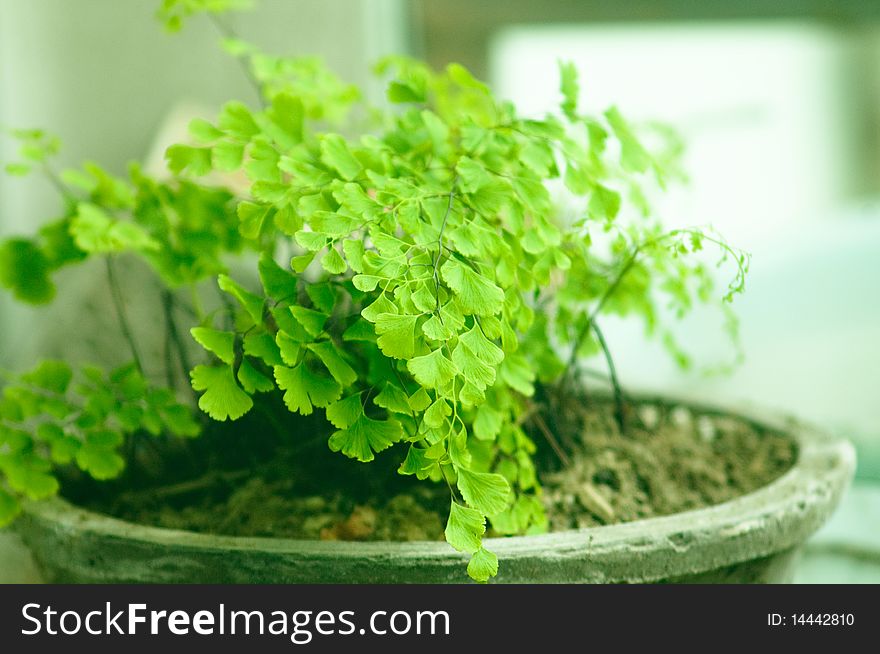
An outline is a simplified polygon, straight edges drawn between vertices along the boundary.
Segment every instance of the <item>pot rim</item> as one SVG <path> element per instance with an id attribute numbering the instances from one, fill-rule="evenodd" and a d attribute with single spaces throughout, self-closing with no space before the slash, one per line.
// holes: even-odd
<path id="1" fill-rule="evenodd" d="M 782 414 L 750 410 L 735 410 L 653 394 L 633 395 L 635 403 L 683 407 L 699 415 L 724 416 L 742 420 L 759 428 L 788 434 L 797 444 L 797 459 L 788 471 L 768 485 L 724 503 L 673 514 L 610 525 L 536 535 L 486 538 L 483 544 L 501 558 L 538 559 L 564 565 L 566 561 L 589 562 L 590 570 L 607 570 L 595 573 L 612 580 L 646 580 L 683 575 L 777 553 L 798 546 L 828 518 L 851 480 L 855 466 L 855 450 L 849 442 Z M 425 558 L 457 562 L 467 557 L 441 541 L 384 541 L 354 542 L 214 535 L 136 524 L 87 510 L 56 497 L 48 500 L 24 503 L 25 517 L 59 532 L 96 535 L 204 552 L 236 551 L 257 552 L 314 560 L 323 559 L 354 562 L 363 559 L 389 559 L 413 563 Z M 624 553 L 629 562 L 621 563 Z"/>

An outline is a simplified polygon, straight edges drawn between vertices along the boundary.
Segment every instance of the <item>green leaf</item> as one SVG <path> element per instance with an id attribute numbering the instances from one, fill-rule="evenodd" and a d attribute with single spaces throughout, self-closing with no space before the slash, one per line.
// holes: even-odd
<path id="1" fill-rule="evenodd" d="M 219 14 L 229 11 L 246 9 L 252 5 L 252 0 L 163 0 L 156 15 L 163 23 L 166 29 L 171 32 L 176 32 L 181 30 L 188 19 L 194 15 L 203 13 L 212 14 Z"/>
<path id="2" fill-rule="evenodd" d="M 471 554 L 476 553 L 481 547 L 482 537 L 486 529 L 485 517 L 477 510 L 463 506 L 454 501 L 452 501 L 447 524 L 445 530 L 446 541 L 457 550 Z"/>
<path id="3" fill-rule="evenodd" d="M 236 420 L 246 414 L 253 407 L 253 402 L 249 395 L 240 388 L 234 377 L 232 367 L 228 365 L 217 367 L 198 365 L 190 373 L 194 390 L 204 392 L 199 401 L 199 407 L 212 418 L 217 421 Z"/>
<path id="4" fill-rule="evenodd" d="M 446 421 L 446 417 L 452 414 L 452 409 L 443 397 L 438 397 L 425 412 L 423 416 L 423 422 L 427 427 L 436 429 L 441 427 Z"/>
<path id="5" fill-rule="evenodd" d="M 485 389 L 493 385 L 496 377 L 495 369 L 473 357 L 462 354 L 463 349 L 457 348 L 453 353 L 453 360 L 460 371 L 462 378 L 466 380 L 466 389 L 462 389 L 464 394 L 459 398 L 467 405 L 479 404 L 482 400 Z M 474 391 L 476 395 L 467 395 Z"/>
<path id="6" fill-rule="evenodd" d="M 65 465 L 71 462 L 82 445 L 80 440 L 64 433 L 63 429 L 52 423 L 45 423 L 41 427 L 44 429 L 50 425 L 56 428 L 59 433 L 56 433 L 55 438 L 42 438 L 50 443 L 50 454 L 52 462 L 62 465 Z"/>
<path id="7" fill-rule="evenodd" d="M 313 411 L 313 406 L 326 407 L 340 397 L 342 389 L 333 379 L 311 372 L 303 363 L 293 368 L 282 366 L 275 366 L 274 373 L 277 385 L 280 389 L 285 391 L 283 399 L 290 411 L 309 416 Z"/>
<path id="8" fill-rule="evenodd" d="M 493 216 L 502 210 L 509 201 L 510 191 L 510 187 L 504 180 L 496 179 L 490 184 L 483 186 L 475 193 L 469 196 L 469 205 L 480 214 L 487 216 Z"/>
<path id="9" fill-rule="evenodd" d="M 305 271 L 315 258 L 315 252 L 309 252 L 309 253 L 292 257 L 291 262 L 291 266 L 294 271 L 298 273 L 301 273 Z"/>
<path id="10" fill-rule="evenodd" d="M 436 292 L 432 284 L 426 283 L 416 285 L 415 291 L 412 291 L 410 298 L 419 311 L 425 313 L 433 313 L 436 308 Z"/>
<path id="11" fill-rule="evenodd" d="M 372 419 L 362 413 L 349 428 L 335 432 L 330 438 L 329 443 L 330 450 L 341 452 L 350 458 L 356 459 L 362 462 L 368 462 L 374 459 L 374 454 L 388 448 L 403 437 L 403 431 L 399 423 L 394 420 L 381 421 Z"/>
<path id="12" fill-rule="evenodd" d="M 327 314 L 297 305 L 290 306 L 290 312 L 299 324 L 313 337 L 315 337 L 322 333 L 325 324 L 329 317 Z"/>
<path id="13" fill-rule="evenodd" d="M 363 413 L 363 407 L 361 397 L 362 393 L 356 393 L 334 403 L 327 407 L 326 412 L 327 419 L 338 429 L 348 429 Z"/>
<path id="14" fill-rule="evenodd" d="M 539 180 L 521 177 L 511 181 L 512 187 L 524 206 L 532 213 L 538 215 L 544 215 L 549 212 L 551 206 L 550 195 L 546 188 Z"/>
<path id="15" fill-rule="evenodd" d="M 362 167 L 360 163 L 354 156 L 349 149 L 344 139 L 340 136 L 336 134 L 327 134 L 322 137 L 320 144 L 321 156 L 322 162 L 334 169 L 345 179 L 350 181 L 358 177 L 362 171 Z"/>
<path id="16" fill-rule="evenodd" d="M 467 431 L 464 426 L 457 432 L 453 432 L 448 435 L 447 444 L 447 449 L 451 462 L 456 469 L 463 468 L 469 468 L 472 464 L 473 458 L 467 446 Z"/>
<path id="17" fill-rule="evenodd" d="M 283 269 L 269 254 L 265 253 L 259 258 L 258 269 L 261 283 L 267 296 L 278 300 L 293 299 L 297 296 L 298 285 L 297 277 L 289 271 Z"/>
<path id="18" fill-rule="evenodd" d="M 577 113 L 579 89 L 578 76 L 577 70 L 575 66 L 572 62 L 563 62 L 559 61 L 560 81 L 560 88 L 563 98 L 560 107 L 567 118 L 573 121 L 577 119 Z"/>
<path id="19" fill-rule="evenodd" d="M 297 96 L 286 93 L 279 93 L 272 98 L 272 104 L 266 113 L 272 123 L 266 130 L 279 145 L 285 150 L 289 150 L 303 141 L 304 108 L 302 100 Z"/>
<path id="20" fill-rule="evenodd" d="M 190 134 L 197 140 L 203 143 L 210 143 L 222 137 L 224 133 L 206 120 L 199 118 L 195 118 L 189 124 L 188 129 Z"/>
<path id="21" fill-rule="evenodd" d="M 11 239 L 0 244 L 0 285 L 12 291 L 16 299 L 32 304 L 46 304 L 55 297 L 56 289 L 50 277 L 50 263 L 41 249 L 31 241 L 20 239 Z"/>
<path id="22" fill-rule="evenodd" d="M 198 436 L 201 432 L 201 428 L 194 418 L 189 407 L 175 403 L 164 407 L 161 411 L 162 418 L 170 434 L 175 436 L 184 437 L 193 437 Z"/>
<path id="23" fill-rule="evenodd" d="M 408 396 L 404 391 L 394 384 L 387 381 L 381 392 L 372 399 L 374 404 L 391 412 L 409 415 L 412 414 Z"/>
<path id="24" fill-rule="evenodd" d="M 477 413 L 473 423 L 473 431 L 476 438 L 480 440 L 491 441 L 495 439 L 500 432 L 503 422 L 503 414 L 487 404 L 483 404 L 477 409 Z"/>
<path id="25" fill-rule="evenodd" d="M 440 268 L 444 280 L 457 296 L 463 311 L 476 315 L 493 315 L 500 312 L 503 306 L 504 294 L 502 290 L 492 282 L 456 259 L 450 259 Z"/>
<path id="26" fill-rule="evenodd" d="M 32 168 L 31 166 L 23 163 L 9 163 L 5 165 L 4 169 L 7 174 L 14 176 L 26 176 L 31 172 Z"/>
<path id="27" fill-rule="evenodd" d="M 488 87 L 482 82 L 476 79 L 465 67 L 460 64 L 452 62 L 447 66 L 446 71 L 450 79 L 461 87 L 474 91 L 478 91 L 480 95 L 490 95 L 491 93 Z"/>
<path id="28" fill-rule="evenodd" d="M 0 529 L 11 523 L 17 516 L 20 512 L 21 508 L 15 497 L 1 488 L 0 489 Z"/>
<path id="29" fill-rule="evenodd" d="M 373 323 L 377 320 L 378 316 L 383 313 L 395 313 L 395 305 L 388 298 L 386 294 L 382 293 L 368 306 L 361 311 L 361 316 L 365 319 Z"/>
<path id="30" fill-rule="evenodd" d="M 247 394 L 253 394 L 259 392 L 266 393 L 275 389 L 274 382 L 260 372 L 245 358 L 241 363 L 236 377 Z"/>
<path id="31" fill-rule="evenodd" d="M 233 136 L 242 141 L 248 141 L 254 136 L 259 133 L 259 128 L 255 121 L 251 112 L 245 105 L 239 102 L 229 102 L 224 106 L 218 119 L 218 127 L 229 135 Z"/>
<path id="32" fill-rule="evenodd" d="M 407 368 L 418 383 L 427 388 L 442 388 L 451 382 L 457 371 L 453 363 L 443 355 L 441 349 L 437 349 L 428 354 L 410 359 L 407 363 Z"/>
<path id="33" fill-rule="evenodd" d="M 240 233 L 246 238 L 251 239 L 258 239 L 261 233 L 266 219 L 271 209 L 270 205 L 265 205 L 248 202 L 241 202 L 237 208 L 237 214 L 240 220 L 239 229 Z"/>
<path id="34" fill-rule="evenodd" d="M 431 316 L 425 323 L 423 323 L 421 328 L 424 335 L 430 339 L 441 342 L 445 342 L 451 339 L 455 336 L 457 329 L 456 324 L 447 320 L 443 315 L 444 311 L 441 307 L 440 316 L 436 315 Z"/>
<path id="35" fill-rule="evenodd" d="M 360 184 L 354 183 L 347 183 L 332 193 L 334 197 L 347 211 L 356 216 L 366 219 L 373 219 L 379 216 L 382 212 L 382 206 L 375 200 L 368 195 Z"/>
<path id="36" fill-rule="evenodd" d="M 356 289 L 363 292 L 371 292 L 375 290 L 382 278 L 372 275 L 358 274 L 353 277 L 352 281 Z"/>
<path id="37" fill-rule="evenodd" d="M 504 353 L 500 348 L 485 337 L 479 327 L 475 325 L 472 329 L 459 337 L 459 341 L 452 354 L 452 360 L 465 380 L 481 391 L 494 384 L 496 376 L 496 368 L 504 358 Z"/>
<path id="38" fill-rule="evenodd" d="M 466 381 L 465 382 L 459 393 L 459 400 L 463 406 L 468 407 L 478 406 L 486 401 L 485 391 Z"/>
<path id="39" fill-rule="evenodd" d="M 621 198 L 619 193 L 600 184 L 596 184 L 593 189 L 588 205 L 588 211 L 590 215 L 596 218 L 602 218 L 612 220 L 618 215 L 621 203 Z"/>
<path id="40" fill-rule="evenodd" d="M 125 467 L 125 460 L 115 451 L 115 447 L 96 444 L 92 445 L 87 440 L 85 445 L 76 452 L 75 459 L 78 467 L 95 479 L 100 480 L 107 480 L 117 477 Z"/>
<path id="41" fill-rule="evenodd" d="M 362 318 L 358 318 L 355 322 L 350 325 L 345 331 L 342 336 L 343 341 L 355 341 L 376 342 L 376 337 L 375 329 L 372 324 Z"/>
<path id="42" fill-rule="evenodd" d="M 507 357 L 499 369 L 499 377 L 509 386 L 523 395 L 530 396 L 534 394 L 534 389 L 535 374 L 528 362 L 520 353 L 516 353 Z"/>
<path id="43" fill-rule="evenodd" d="M 651 164 L 651 157 L 635 136 L 629 124 L 615 106 L 605 112 L 605 116 L 621 145 L 620 161 L 625 170 L 633 172 L 645 172 Z"/>
<path id="44" fill-rule="evenodd" d="M 312 338 L 299 322 L 295 320 L 290 310 L 290 306 L 279 305 L 270 309 L 270 313 L 279 331 L 276 334 L 283 332 L 292 340 L 303 344 Z M 276 342 L 278 343 L 280 348 L 280 342 Z"/>
<path id="45" fill-rule="evenodd" d="M 248 291 L 227 275 L 222 274 L 218 276 L 218 285 L 221 290 L 233 296 L 241 305 L 256 324 L 262 323 L 264 303 L 264 299 Z"/>
<path id="46" fill-rule="evenodd" d="M 314 231 L 335 239 L 341 238 L 349 235 L 358 228 L 360 222 L 358 218 L 347 214 L 341 209 L 337 211 L 317 211 L 311 216 L 310 223 L 311 227 Z"/>
<path id="47" fill-rule="evenodd" d="M 456 166 L 456 170 L 459 180 L 458 184 L 462 191 L 469 194 L 474 193 L 493 182 L 492 178 L 482 164 L 468 157 L 461 157 Z"/>
<path id="48" fill-rule="evenodd" d="M 427 450 L 412 445 L 409 449 L 404 461 L 398 468 L 398 473 L 404 475 L 416 475 L 418 479 L 423 479 L 427 478 L 430 469 L 436 466 L 436 461 L 428 458 L 427 454 Z"/>
<path id="49" fill-rule="evenodd" d="M 358 378 L 357 372 L 346 362 L 342 355 L 333 342 L 329 341 L 323 341 L 312 343 L 307 346 L 311 351 L 315 353 L 336 381 L 344 387 L 352 385 Z"/>
<path id="50" fill-rule="evenodd" d="M 498 560 L 495 554 L 481 547 L 472 557 L 467 567 L 468 575 L 476 581 L 481 583 L 485 583 L 492 577 L 496 576 L 498 571 Z"/>
<path id="51" fill-rule="evenodd" d="M 329 315 L 333 312 L 337 299 L 337 295 L 334 285 L 327 283 L 311 283 L 306 286 L 306 292 L 316 309 Z"/>
<path id="52" fill-rule="evenodd" d="M 494 473 L 476 472 L 463 468 L 457 467 L 458 480 L 457 484 L 462 496 L 469 505 L 484 514 L 490 516 L 500 513 L 506 509 L 511 497 L 509 484 L 501 475 Z"/>
<path id="53" fill-rule="evenodd" d="M 44 499 L 57 493 L 59 486 L 57 479 L 50 472 L 51 468 L 49 462 L 44 459 L 38 458 L 31 454 L 18 454 L 6 458 L 3 471 L 12 490 L 26 495 L 29 499 L 36 500 Z"/>
<path id="54" fill-rule="evenodd" d="M 343 241 L 343 250 L 349 266 L 355 272 L 362 273 L 364 269 L 363 259 L 365 252 L 363 241 L 351 239 L 347 239 Z"/>
<path id="55" fill-rule="evenodd" d="M 448 152 L 447 142 L 449 137 L 449 128 L 438 115 L 429 110 L 425 109 L 420 112 L 421 117 L 424 124 L 431 137 L 434 147 L 434 151 L 441 155 Z"/>
<path id="56" fill-rule="evenodd" d="M 276 183 L 281 182 L 281 175 L 278 165 L 280 157 L 276 149 L 261 136 L 251 142 L 249 150 L 249 159 L 246 164 L 245 168 L 248 178 L 255 183 L 261 182 Z"/>
<path id="57" fill-rule="evenodd" d="M 284 183 L 264 180 L 260 180 L 253 183 L 250 190 L 252 196 L 258 201 L 271 204 L 280 207 L 285 207 L 289 205 L 292 191 L 290 186 Z"/>
<path id="58" fill-rule="evenodd" d="M 408 399 L 411 409 L 416 412 L 423 412 L 433 401 L 428 393 L 424 388 L 420 388 L 412 394 Z"/>
<path id="59" fill-rule="evenodd" d="M 66 217 L 43 225 L 39 230 L 41 242 L 40 248 L 47 261 L 50 270 L 56 270 L 66 265 L 80 262 L 87 258 L 87 254 L 78 248 L 70 232 L 71 217 Z"/>
<path id="60" fill-rule="evenodd" d="M 269 366 L 280 365 L 283 363 L 279 346 L 274 338 L 269 333 L 261 331 L 252 331 L 244 337 L 243 344 L 245 354 L 259 359 Z M 277 333 L 280 336 L 282 332 Z"/>
<path id="61" fill-rule="evenodd" d="M 387 91 L 388 100 L 393 103 L 420 103 L 425 101 L 425 88 L 415 88 L 414 86 L 400 82 L 395 80 L 390 82 Z"/>
<path id="62" fill-rule="evenodd" d="M 459 337 L 459 343 L 467 348 L 474 356 L 487 363 L 494 366 L 500 364 L 504 358 L 504 354 L 503 350 L 485 336 L 482 329 L 476 325 Z"/>
<path id="63" fill-rule="evenodd" d="M 241 166 L 244 159 L 245 144 L 225 141 L 215 144 L 211 149 L 211 164 L 214 169 L 223 172 L 232 172 L 238 170 Z"/>
<path id="64" fill-rule="evenodd" d="M 235 335 L 229 332 L 225 332 L 209 328 L 201 327 L 191 328 L 190 332 L 193 337 L 200 345 L 213 354 L 226 364 L 232 364 L 234 360 L 234 345 Z"/>
<path id="65" fill-rule="evenodd" d="M 302 342 L 292 337 L 287 332 L 279 331 L 276 335 L 275 342 L 282 360 L 273 365 L 279 365 L 283 363 L 289 366 L 296 366 L 299 362 L 300 356 L 302 349 Z"/>
<path id="66" fill-rule="evenodd" d="M 328 272 L 333 275 L 339 275 L 347 272 L 348 266 L 336 249 L 337 248 L 331 246 L 328 249 L 326 254 L 322 257 L 321 262 L 322 267 Z"/>
<path id="67" fill-rule="evenodd" d="M 301 230 L 295 233 L 295 239 L 299 245 L 308 250 L 316 252 L 322 250 L 327 244 L 328 240 L 326 235 L 322 233 L 318 233 L 314 231 L 309 231 Z"/>
<path id="68" fill-rule="evenodd" d="M 555 168 L 555 161 L 552 147 L 548 144 L 544 142 L 530 141 L 520 150 L 519 157 L 522 162 L 536 174 L 543 178 L 551 177 L 551 173 Z"/>
<path id="69" fill-rule="evenodd" d="M 70 226 L 70 232 L 79 248 L 85 252 L 96 253 L 111 253 L 127 251 L 153 251 L 158 249 L 159 245 L 142 227 L 133 223 L 115 220 L 101 208 L 89 203 L 80 203 Z"/>
<path id="70" fill-rule="evenodd" d="M 415 327 L 418 317 L 410 315 L 399 315 L 392 313 L 383 313 L 376 316 L 375 331 L 378 335 L 377 344 L 386 356 L 399 359 L 409 359 L 413 357 L 415 349 Z"/>
<path id="71" fill-rule="evenodd" d="M 178 144 L 167 148 L 165 156 L 168 167 L 171 172 L 178 175 L 184 173 L 197 177 L 208 174 L 212 169 L 212 148 L 204 147 L 195 147 Z"/>
<path id="72" fill-rule="evenodd" d="M 46 360 L 39 363 L 36 368 L 20 377 L 22 380 L 39 388 L 59 395 L 66 393 L 73 376 L 72 370 L 68 364 L 62 361 L 54 360 Z"/>

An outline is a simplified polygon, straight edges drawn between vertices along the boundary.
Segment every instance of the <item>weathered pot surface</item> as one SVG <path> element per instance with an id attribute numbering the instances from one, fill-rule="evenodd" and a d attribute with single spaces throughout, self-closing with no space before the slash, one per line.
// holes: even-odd
<path id="1" fill-rule="evenodd" d="M 788 581 L 799 546 L 828 519 L 853 476 L 855 453 L 849 442 L 830 436 L 786 418 L 764 417 L 684 403 L 698 413 L 732 415 L 762 427 L 787 433 L 797 442 L 798 454 L 794 466 L 781 477 L 757 491 L 722 504 L 668 516 L 613 525 L 532 536 L 487 539 L 486 544 L 500 559 L 497 583 L 653 583 L 657 582 L 752 583 Z M 137 525 L 78 508 L 61 499 L 28 504 L 17 526 L 48 581 L 81 583 L 465 583 L 465 558 L 441 542 L 335 542 L 218 536 Z"/>

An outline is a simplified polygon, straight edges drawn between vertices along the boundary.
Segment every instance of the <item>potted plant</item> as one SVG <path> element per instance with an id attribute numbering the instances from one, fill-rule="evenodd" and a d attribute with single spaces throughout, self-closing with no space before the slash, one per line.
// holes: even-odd
<path id="1" fill-rule="evenodd" d="M 678 143 L 661 129 L 647 133 L 649 148 L 615 107 L 596 117 L 580 112 L 574 67 L 561 65 L 561 115 L 526 119 L 458 65 L 437 73 L 418 61 L 396 56 L 379 64 L 391 107 L 373 107 L 316 61 L 270 56 L 227 34 L 225 48 L 242 61 L 261 95 L 261 108 L 229 102 L 215 121 L 193 120 L 190 141 L 167 150 L 171 179 L 155 179 L 133 164 L 124 179 L 91 164 L 56 177 L 50 163 L 58 143 L 41 131 L 19 131 L 22 159 L 6 167 L 11 173 L 47 172 L 65 197 L 65 215 L 30 237 L 8 239 L 0 247 L 0 282 L 23 302 L 50 303 L 54 277 L 72 265 L 103 265 L 126 355 L 110 370 L 76 361 L 46 360 L 24 374 L 6 374 L 0 404 L 0 523 L 14 522 L 49 578 L 63 581 L 364 582 L 464 581 L 559 581 L 779 580 L 794 552 L 831 512 L 853 472 L 850 446 L 798 426 L 659 398 L 630 398 L 620 387 L 600 323 L 605 314 L 640 317 L 683 365 L 688 362 L 657 307 L 667 303 L 680 315 L 715 296 L 703 246 L 711 246 L 733 272 L 723 302 L 742 292 L 749 258 L 708 229 L 664 229 L 649 210 L 647 187 L 675 178 Z M 120 266 L 146 264 L 161 289 L 150 324 L 138 329 L 126 309 L 140 294 L 120 281 Z M 227 3 L 166 0 L 161 11 L 170 28 L 200 10 L 217 17 Z M 579 374 L 579 359 L 602 355 L 610 371 L 610 395 L 591 390 Z M 161 356 L 144 356 L 143 333 L 161 334 Z M 567 189 L 567 209 L 550 192 L 553 185 Z"/>

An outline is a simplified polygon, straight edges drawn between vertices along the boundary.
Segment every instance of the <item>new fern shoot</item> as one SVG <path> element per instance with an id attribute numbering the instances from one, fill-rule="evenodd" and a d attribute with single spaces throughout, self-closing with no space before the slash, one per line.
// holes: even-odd
<path id="1" fill-rule="evenodd" d="M 23 302 L 48 303 L 55 294 L 53 278 L 66 267 L 102 260 L 131 359 L 110 372 L 76 362 L 44 361 L 27 374 L 6 376 L 0 402 L 0 523 L 12 520 L 23 497 L 38 499 L 58 492 L 55 467 L 72 463 L 98 480 L 114 477 L 123 471 L 122 445 L 137 434 L 197 437 L 205 414 L 215 421 L 236 421 L 253 409 L 257 396 L 276 397 L 275 410 L 327 416 L 329 449 L 366 464 L 383 455 L 400 458 L 399 473 L 449 487 L 449 513 L 445 534 L 450 546 L 468 555 L 467 573 L 479 582 L 495 576 L 500 562 L 484 544 L 484 536 L 536 533 L 547 529 L 533 457 L 536 446 L 524 429 L 537 387 L 556 389 L 576 374 L 576 360 L 602 353 L 601 315 L 638 315 L 686 363 L 658 308 L 670 304 L 679 314 L 713 297 L 711 271 L 696 253 L 709 243 L 734 264 L 735 274 L 724 299 L 742 291 L 748 258 L 706 229 L 664 230 L 648 207 L 649 186 L 663 186 L 675 175 L 678 144 L 652 132 L 658 147 L 648 148 L 616 108 L 594 117 L 578 109 L 578 80 L 573 66 L 561 64 L 561 112 L 544 118 L 524 117 L 458 64 L 437 73 L 421 62 L 399 56 L 384 60 L 375 71 L 387 80 L 387 105 L 367 106 L 358 89 L 340 80 L 314 60 L 270 56 L 234 38 L 225 39 L 226 49 L 244 62 L 263 104 L 228 103 L 214 122 L 193 120 L 190 141 L 167 150 L 171 179 L 151 179 L 135 164 L 124 179 L 91 164 L 55 176 L 50 165 L 58 143 L 41 131 L 17 131 L 22 158 L 6 167 L 11 174 L 47 173 L 63 195 L 66 213 L 31 236 L 0 243 L 0 282 Z M 166 361 L 143 360 L 125 314 L 126 295 L 113 274 L 117 260 L 132 257 L 145 261 L 165 290 L 155 327 L 169 332 L 170 355 Z M 226 297 L 219 311 L 175 312 L 175 306 L 208 280 Z M 226 9 L 225 2 L 165 1 L 162 14 L 173 29 L 193 13 Z M 243 171 L 248 187 L 225 188 L 208 174 Z M 230 255 L 253 266 L 253 276 L 230 274 Z M 186 330 L 205 351 L 199 361 L 189 361 Z M 175 385 L 183 371 L 194 394 Z"/>

